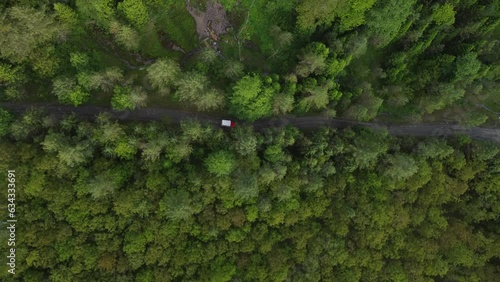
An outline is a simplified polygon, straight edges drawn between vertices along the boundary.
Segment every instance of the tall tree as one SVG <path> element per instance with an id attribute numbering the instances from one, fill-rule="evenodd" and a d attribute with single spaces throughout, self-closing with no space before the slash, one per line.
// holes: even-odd
<path id="1" fill-rule="evenodd" d="M 235 159 L 232 153 L 228 151 L 219 151 L 211 154 L 205 159 L 205 165 L 210 173 L 214 174 L 218 176 L 222 176 L 230 174 L 234 170 L 235 166 Z"/>
<path id="2" fill-rule="evenodd" d="M 2 13 L 0 21 L 2 27 L 0 30 L 0 55 L 8 59 L 13 62 L 18 63 L 24 62 L 30 59 L 34 54 L 36 50 L 46 48 L 48 44 L 54 42 L 58 36 L 65 32 L 63 26 L 57 24 L 51 15 L 46 14 L 45 12 L 28 7 L 13 6 L 7 9 Z"/>
<path id="3" fill-rule="evenodd" d="M 187 191 L 179 190 L 176 191 L 170 190 L 165 193 L 163 198 L 160 203 L 159 213 L 169 219 L 176 220 L 184 220 L 193 214 L 194 211 L 191 202 L 191 196 Z"/>
<path id="4" fill-rule="evenodd" d="M 391 42 L 397 35 L 404 23 L 413 12 L 413 5 L 415 4 L 415 0 L 406 1 L 404 0 L 391 0 L 389 1 L 378 1 L 370 11 L 368 11 L 366 19 L 367 25 L 371 35 L 371 43 L 378 48 L 382 48 Z"/>
<path id="5" fill-rule="evenodd" d="M 127 51 L 131 51 L 135 52 L 139 50 L 140 44 L 140 38 L 139 34 L 136 30 L 131 27 L 124 25 L 117 21 L 113 21 L 110 25 L 110 32 L 114 35 L 116 42 L 126 49 Z"/>
<path id="6" fill-rule="evenodd" d="M 238 117 L 246 120 L 253 121 L 259 118 L 265 117 L 270 115 L 272 110 L 272 99 L 274 90 L 271 88 L 264 85 L 261 77 L 257 75 L 246 75 L 238 81 L 236 83 L 233 87 L 233 92 L 230 97 L 230 111 Z"/>
<path id="7" fill-rule="evenodd" d="M 137 28 L 142 29 L 147 22 L 149 17 L 146 5 L 142 0 L 124 0 L 118 4 L 118 10 L 122 12 L 130 23 Z"/>
<path id="8" fill-rule="evenodd" d="M 338 1 L 336 0 L 328 0 L 323 2 L 319 2 L 312 0 L 305 0 L 298 5 L 296 9 L 298 15 L 297 18 L 297 24 L 300 29 L 306 31 L 311 32 L 319 26 L 324 25 L 329 25 L 334 19 Z"/>
<path id="9" fill-rule="evenodd" d="M 111 103 L 113 108 L 119 110 L 125 110 L 129 109 L 131 110 L 136 109 L 142 107 L 146 105 L 147 95 L 145 91 L 140 87 L 135 87 L 133 88 L 129 86 L 115 86 L 114 90 L 114 94 Z"/>
<path id="10" fill-rule="evenodd" d="M 326 60 L 329 54 L 329 49 L 322 43 L 317 42 L 313 42 L 304 48 L 302 53 L 299 57 L 299 62 L 296 67 L 295 73 L 299 76 L 306 77 L 313 73 L 316 74 L 320 74 L 324 70 L 325 66 Z"/>

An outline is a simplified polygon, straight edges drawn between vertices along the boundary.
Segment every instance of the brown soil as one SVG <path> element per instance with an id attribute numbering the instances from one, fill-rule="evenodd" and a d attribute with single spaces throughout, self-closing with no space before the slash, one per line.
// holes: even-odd
<path id="1" fill-rule="evenodd" d="M 192 6 L 189 0 L 186 0 L 186 6 L 187 10 L 193 17 L 196 23 L 196 27 L 200 40 L 205 38 L 212 37 L 215 41 L 222 34 L 226 33 L 226 30 L 231 26 L 227 18 L 226 12 L 223 7 L 220 3 L 214 0 L 207 0 L 206 6 L 206 10 L 203 12 Z M 211 35 L 210 30 L 214 33 Z"/>

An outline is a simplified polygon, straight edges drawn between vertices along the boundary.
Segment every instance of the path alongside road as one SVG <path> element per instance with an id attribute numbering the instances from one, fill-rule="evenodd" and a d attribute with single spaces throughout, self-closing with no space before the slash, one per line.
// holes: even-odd
<path id="1" fill-rule="evenodd" d="M 386 129 L 391 135 L 400 136 L 432 136 L 436 137 L 445 136 L 449 136 L 455 134 L 464 134 L 476 139 L 483 139 L 490 140 L 500 143 L 500 129 L 476 127 L 470 128 L 449 124 L 396 124 L 377 122 L 364 122 L 350 121 L 320 116 L 298 117 L 288 116 L 256 121 L 252 124 L 256 130 L 262 130 L 269 127 L 275 127 L 291 125 L 303 130 L 314 129 L 324 126 L 336 128 L 343 128 L 355 126 L 367 127 L 375 130 Z M 29 104 L 7 103 L 0 103 L 0 107 L 8 110 L 14 113 L 21 113 L 31 108 L 43 109 L 59 118 L 66 115 L 74 113 L 82 118 L 89 119 L 93 119 L 100 113 L 109 113 L 113 119 L 122 120 L 149 121 L 167 119 L 173 122 L 179 122 L 185 119 L 192 119 L 216 125 L 219 125 L 221 118 L 198 113 L 193 113 L 176 110 L 156 108 L 145 108 L 133 111 L 125 111 L 119 112 L 106 107 L 90 106 L 84 106 L 76 107 L 54 104 Z"/>

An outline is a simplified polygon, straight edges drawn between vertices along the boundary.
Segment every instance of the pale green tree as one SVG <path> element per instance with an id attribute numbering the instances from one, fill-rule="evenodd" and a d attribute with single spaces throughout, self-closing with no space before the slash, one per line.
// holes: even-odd
<path id="1" fill-rule="evenodd" d="M 100 27 L 108 29 L 110 24 L 116 17 L 114 6 L 115 8 L 115 2 L 112 0 L 76 0 L 75 3 L 79 14 L 85 21 L 90 22 L 94 22 Z"/>
<path id="2" fill-rule="evenodd" d="M 146 69 L 147 73 L 147 78 L 151 84 L 155 89 L 159 90 L 160 94 L 167 94 L 170 92 L 170 88 L 179 77 L 181 71 L 178 63 L 170 59 L 166 58 L 163 58 L 158 60 Z"/>
<path id="3" fill-rule="evenodd" d="M 307 79 L 304 84 L 303 91 L 308 96 L 303 97 L 299 102 L 299 107 L 305 111 L 307 111 L 310 109 L 325 109 L 329 102 L 329 90 L 336 84 L 331 80 L 325 80 L 322 84 L 318 85 L 316 79 Z"/>
<path id="4" fill-rule="evenodd" d="M 88 186 L 89 192 L 94 199 L 99 199 L 111 196 L 117 191 L 119 187 L 119 183 L 116 178 L 117 177 L 110 171 L 99 172 L 89 183 Z"/>
<path id="5" fill-rule="evenodd" d="M 204 140 L 205 137 L 206 139 L 206 130 L 205 130 L 200 122 L 193 120 L 182 120 L 180 124 L 182 130 L 182 134 L 183 138 L 184 138 L 190 142 L 195 141 L 199 141 Z"/>
<path id="6" fill-rule="evenodd" d="M 195 105 L 199 111 L 204 111 L 213 110 L 219 108 L 223 105 L 224 101 L 224 97 L 222 93 L 215 89 L 209 87 L 208 78 L 205 76 L 196 72 L 189 72 L 182 77 L 177 83 L 177 90 L 175 94 L 179 100 L 185 102 L 189 102 Z"/>
<path id="7" fill-rule="evenodd" d="M 110 25 L 110 31 L 114 36 L 116 42 L 128 51 L 132 51 L 135 52 L 139 50 L 140 44 L 140 38 L 139 34 L 136 30 L 131 27 L 124 25 L 117 21 L 113 21 Z"/>
<path id="8" fill-rule="evenodd" d="M 224 74 L 227 78 L 234 79 L 240 78 L 243 75 L 244 71 L 244 65 L 240 61 L 236 60 L 229 59 L 224 61 L 224 68 L 223 70 Z"/>
<path id="9" fill-rule="evenodd" d="M 195 100 L 193 102 L 197 109 L 201 111 L 207 111 L 219 109 L 223 107 L 225 103 L 225 98 L 223 94 L 223 93 L 218 90 L 214 89 L 208 89 L 205 94 L 204 94 L 200 96 Z"/>
<path id="10" fill-rule="evenodd" d="M 294 96 L 288 93 L 277 93 L 273 98 L 273 109 L 272 111 L 274 115 L 283 115 L 288 113 L 292 111 L 293 109 L 294 104 L 295 100 Z"/>
<path id="11" fill-rule="evenodd" d="M 296 9 L 297 13 L 297 23 L 298 27 L 302 30 L 311 32 L 315 30 L 317 26 L 324 25 L 329 25 L 334 19 L 338 1 L 336 0 L 319 1 L 311 0 L 306 0 L 300 2 Z"/>
<path id="12" fill-rule="evenodd" d="M 386 168 L 383 174 L 397 181 L 404 180 L 408 178 L 414 174 L 418 171 L 418 167 L 416 162 L 411 156 L 402 154 L 398 154 L 394 155 L 390 155 L 386 157 Z"/>
<path id="13" fill-rule="evenodd" d="M 344 0 L 339 2 L 338 6 L 335 12 L 340 19 L 340 30 L 345 31 L 350 30 L 361 25 L 365 23 L 365 12 L 371 8 L 375 4 L 376 0 Z"/>
<path id="14" fill-rule="evenodd" d="M 20 63 L 28 60 L 38 48 L 45 48 L 47 44 L 55 41 L 59 34 L 65 33 L 65 29 L 54 20 L 52 16 L 45 13 L 45 12 L 28 7 L 13 6 L 2 13 L 0 20 L 1 29 L 0 30 L 0 55 L 8 59 L 13 62 Z"/>
<path id="15" fill-rule="evenodd" d="M 85 102 L 90 98 L 90 94 L 81 87 L 77 85 L 75 80 L 69 77 L 57 77 L 53 82 L 53 93 L 57 96 L 59 101 L 63 103 L 69 104 L 73 104 L 75 107 Z"/>
<path id="16" fill-rule="evenodd" d="M 270 57 L 271 58 L 275 56 L 284 49 L 288 47 L 293 41 L 293 34 L 290 32 L 282 30 L 279 26 L 273 25 L 270 29 L 270 33 L 274 40 L 273 48 L 273 52 Z"/>
<path id="17" fill-rule="evenodd" d="M 241 171 L 237 171 L 236 174 L 237 176 L 233 184 L 235 196 L 239 199 L 245 201 L 257 198 L 259 191 L 258 183 L 256 175 L 252 172 L 248 170 Z"/>
<path id="18" fill-rule="evenodd" d="M 304 49 L 299 57 L 299 62 L 296 67 L 295 73 L 299 76 L 306 77 L 313 73 L 320 74 L 324 69 L 326 65 L 326 60 L 329 54 L 329 49 L 322 43 L 317 42 L 313 42 Z"/>
<path id="19" fill-rule="evenodd" d="M 122 12 L 130 23 L 135 27 L 140 29 L 144 27 L 147 22 L 149 17 L 146 5 L 142 0 L 124 0 L 118 4 L 118 10 Z"/>
<path id="20" fill-rule="evenodd" d="M 273 89 L 264 85 L 261 77 L 256 75 L 246 75 L 238 81 L 233 88 L 233 92 L 230 97 L 230 111 L 237 117 L 251 121 L 270 115 L 272 111 L 272 98 L 274 93 Z"/>
<path id="21" fill-rule="evenodd" d="M 191 202 L 191 197 L 188 191 L 181 190 L 168 190 L 165 194 L 159 205 L 159 214 L 169 219 L 174 220 L 184 220 L 190 217 L 194 212 Z"/>
<path id="22" fill-rule="evenodd" d="M 177 88 L 176 95 L 180 101 L 191 101 L 196 100 L 196 98 L 204 94 L 208 86 L 208 78 L 200 73 L 194 72 L 190 72 L 182 76 L 177 82 Z"/>
<path id="23" fill-rule="evenodd" d="M 111 103 L 112 107 L 117 110 L 124 110 L 128 109 L 133 110 L 142 107 L 146 105 L 147 95 L 145 91 L 141 87 L 119 86 L 115 86 L 114 90 L 114 94 L 112 98 Z"/>
<path id="24" fill-rule="evenodd" d="M 234 170 L 236 163 L 235 158 L 233 154 L 227 151 L 219 151 L 210 154 L 205 160 L 205 165 L 210 173 L 214 174 L 218 176 L 222 176 L 230 174 Z"/>
<path id="25" fill-rule="evenodd" d="M 436 6 L 434 7 L 434 11 L 432 16 L 434 21 L 439 25 L 452 25 L 455 21 L 455 15 L 456 13 L 452 4 L 446 3 L 445 4 Z"/>
<path id="26" fill-rule="evenodd" d="M 390 0 L 386 1 L 378 1 L 371 10 L 367 11 L 366 24 L 371 34 L 371 42 L 376 48 L 381 48 L 387 45 L 395 38 L 408 17 L 414 13 L 413 5 L 415 4 L 416 0 Z"/>
<path id="27" fill-rule="evenodd" d="M 256 153 L 258 142 L 258 140 L 253 131 L 252 127 L 246 126 L 240 126 L 235 129 L 232 134 L 235 139 L 236 140 L 234 144 L 236 151 L 240 154 L 244 156 L 250 155 Z"/>

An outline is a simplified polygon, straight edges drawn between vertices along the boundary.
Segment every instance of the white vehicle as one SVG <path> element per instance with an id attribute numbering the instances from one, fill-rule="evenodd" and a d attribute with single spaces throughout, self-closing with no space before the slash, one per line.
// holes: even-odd
<path id="1" fill-rule="evenodd" d="M 231 127 L 231 128 L 236 126 L 235 122 L 234 122 L 230 120 L 225 120 L 223 119 L 221 123 L 221 126 L 224 127 Z"/>

